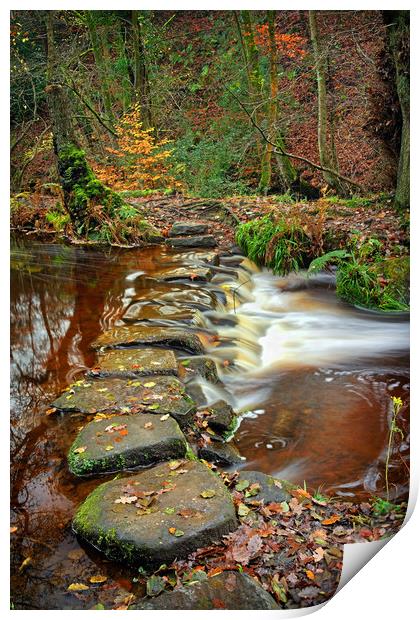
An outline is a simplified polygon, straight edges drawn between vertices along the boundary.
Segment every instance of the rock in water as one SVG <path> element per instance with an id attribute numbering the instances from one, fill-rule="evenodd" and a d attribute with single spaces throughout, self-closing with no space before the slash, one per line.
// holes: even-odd
<path id="1" fill-rule="evenodd" d="M 199 582 L 177 588 L 171 592 L 165 592 L 156 597 L 146 597 L 133 605 L 128 609 L 143 609 L 147 610 L 160 609 L 184 609 L 188 610 L 213 609 L 254 609 L 273 610 L 279 608 L 273 597 L 260 586 L 256 581 L 246 574 L 232 571 L 227 571 Z"/>
<path id="2" fill-rule="evenodd" d="M 178 462 L 167 462 L 128 478 L 109 481 L 97 487 L 80 506 L 73 520 L 73 528 L 75 533 L 101 551 L 110 559 L 127 562 L 150 570 L 164 563 L 169 564 L 176 558 L 181 559 L 196 549 L 221 540 L 222 536 L 234 530 L 237 526 L 235 510 L 230 494 L 220 478 L 203 463 L 193 460 Z"/>
<path id="3" fill-rule="evenodd" d="M 74 475 L 81 476 L 107 472 L 113 472 L 138 466 L 146 466 L 170 459 L 185 456 L 188 446 L 184 436 L 175 420 L 170 417 L 163 419 L 159 416 L 145 414 L 140 416 L 134 415 L 125 415 L 92 421 L 81 430 L 69 451 L 68 460 L 69 469 Z"/>
<path id="4" fill-rule="evenodd" d="M 70 386 L 59 398 L 54 401 L 53 406 L 61 411 L 95 414 L 101 412 L 132 413 L 140 413 L 169 414 L 176 419 L 183 422 L 189 420 L 195 412 L 195 403 L 185 392 L 184 385 L 174 377 L 166 376 L 140 377 L 136 380 L 110 379 L 95 379 L 88 381 L 78 381 Z"/>
<path id="5" fill-rule="evenodd" d="M 196 267 L 183 267 L 166 270 L 155 274 L 155 278 L 160 281 L 166 281 L 189 280 L 199 282 L 209 281 L 213 274 L 212 270 L 210 268 Z"/>
<path id="6" fill-rule="evenodd" d="M 187 235 L 199 235 L 204 234 L 208 232 L 208 225 L 206 224 L 186 222 L 178 222 L 173 224 L 169 232 L 169 237 L 173 237 Z"/>
<path id="7" fill-rule="evenodd" d="M 98 361 L 94 368 L 90 369 L 87 374 L 90 376 L 131 378 L 156 374 L 159 375 L 178 375 L 178 363 L 172 350 L 158 349 L 121 349 L 119 350 L 110 350 L 103 353 L 98 356 Z"/>
<path id="8" fill-rule="evenodd" d="M 186 329 L 165 327 L 149 326 L 122 326 L 107 331 L 101 334 L 97 339 L 92 342 L 91 347 L 96 350 L 102 348 L 127 348 L 145 344 L 172 347 L 184 350 L 196 354 L 200 354 L 204 353 L 204 348 L 200 340 L 196 334 Z"/>
<path id="9" fill-rule="evenodd" d="M 184 237 L 176 237 L 167 239 L 165 242 L 173 247 L 216 247 L 217 243 L 216 239 L 211 235 L 202 235 L 204 236 Z"/>

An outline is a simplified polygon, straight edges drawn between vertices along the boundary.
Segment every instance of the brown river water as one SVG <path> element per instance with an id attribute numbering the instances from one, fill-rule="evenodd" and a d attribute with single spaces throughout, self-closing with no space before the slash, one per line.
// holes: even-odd
<path id="1" fill-rule="evenodd" d="M 96 360 L 88 345 L 100 332 L 125 324 L 135 324 L 140 312 L 150 321 L 168 324 L 182 320 L 186 309 L 197 309 L 195 328 L 217 364 L 224 388 L 200 382 L 209 404 L 223 396 L 243 415 L 233 441 L 245 458 L 243 469 L 260 470 L 344 498 L 357 500 L 383 493 L 385 460 L 393 395 L 405 402 L 398 422 L 405 436 L 392 455 L 389 474 L 393 499 L 407 497 L 409 460 L 408 395 L 408 314 L 381 314 L 351 307 L 335 298 L 333 277 L 325 274 L 308 279 L 304 273 L 282 278 L 260 270 L 245 259 L 241 265 L 223 258 L 212 282 L 159 282 L 152 277 L 166 269 L 197 264 L 201 251 L 177 251 L 161 247 L 127 250 L 91 248 L 12 240 L 11 313 L 11 525 L 18 528 L 12 535 L 12 599 L 15 609 L 85 609 L 97 602 L 94 585 L 87 595 L 67 592 L 69 583 L 85 582 L 94 574 L 108 575 L 107 589 L 100 589 L 103 603 L 136 590 L 130 571 L 107 561 L 92 549 L 81 546 L 71 531 L 71 519 L 77 506 L 98 483 L 98 479 L 78 481 L 67 472 L 66 454 L 84 420 L 81 415 L 44 415 L 51 402 L 68 383 L 77 379 Z"/>

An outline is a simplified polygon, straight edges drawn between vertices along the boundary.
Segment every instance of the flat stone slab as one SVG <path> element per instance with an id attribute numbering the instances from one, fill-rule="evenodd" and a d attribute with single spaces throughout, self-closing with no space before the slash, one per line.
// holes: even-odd
<path id="1" fill-rule="evenodd" d="M 179 421 L 188 421 L 195 411 L 195 405 L 191 398 L 185 394 L 184 387 L 175 377 L 167 376 L 155 376 L 134 380 L 112 379 L 94 379 L 87 381 L 78 381 L 70 386 L 52 405 L 61 411 L 70 412 L 78 412 L 86 414 L 95 414 L 100 412 L 139 413 L 169 414 Z"/>
<path id="2" fill-rule="evenodd" d="M 159 299 L 163 302 L 172 303 L 189 308 L 196 308 L 203 311 L 212 309 L 218 307 L 218 301 L 216 296 L 213 292 L 195 287 L 189 287 L 182 290 L 174 290 L 160 295 Z"/>
<path id="3" fill-rule="evenodd" d="M 238 482 L 248 481 L 250 485 L 257 483 L 260 487 L 260 491 L 251 497 L 252 500 L 264 501 L 267 504 L 273 502 L 279 503 L 291 500 L 291 495 L 287 490 L 293 486 L 283 480 L 277 479 L 269 475 L 256 471 L 242 471 L 238 478 Z"/>
<path id="4" fill-rule="evenodd" d="M 217 575 L 195 583 L 177 588 L 170 592 L 164 592 L 156 597 L 148 597 L 140 600 L 128 609 L 138 610 L 142 609 L 147 610 L 159 609 L 164 610 L 182 609 L 191 610 L 204 610 L 225 609 L 236 610 L 240 609 L 267 610 L 280 609 L 272 596 L 264 590 L 262 586 L 247 574 L 233 571 L 225 571 Z"/>
<path id="5" fill-rule="evenodd" d="M 204 464 L 195 460 L 180 462 L 167 462 L 130 477 L 110 481 L 100 485 L 87 498 L 79 508 L 73 520 L 74 532 L 101 551 L 110 559 L 122 561 L 149 569 L 155 568 L 164 563 L 169 564 L 177 558 L 182 559 L 195 550 L 221 540 L 222 536 L 237 528 L 235 510 L 230 494 L 220 478 Z"/>
<path id="6" fill-rule="evenodd" d="M 178 222 L 173 224 L 169 232 L 169 237 L 173 237 L 187 235 L 199 235 L 204 234 L 208 232 L 208 224 L 201 223 L 183 222 Z"/>
<path id="7" fill-rule="evenodd" d="M 173 350 L 157 349 L 119 349 L 115 350 L 108 350 L 98 355 L 97 365 L 87 372 L 87 376 L 98 377 L 135 378 L 139 376 L 158 375 L 178 375 L 178 364 Z"/>
<path id="8" fill-rule="evenodd" d="M 123 348 L 134 347 L 140 345 L 154 345 L 178 348 L 196 354 L 200 354 L 204 353 L 204 347 L 197 335 L 189 331 L 178 328 L 151 326 L 122 326 L 107 331 L 100 335 L 97 339 L 92 342 L 91 347 L 96 350 L 110 348 Z"/>
<path id="9" fill-rule="evenodd" d="M 112 472 L 135 467 L 152 465 L 162 461 L 185 456 L 188 446 L 185 438 L 176 421 L 170 417 L 145 414 L 140 416 L 136 415 L 120 415 L 113 418 L 95 420 L 87 424 L 80 432 L 71 447 L 68 454 L 68 464 L 71 473 L 77 476 L 85 476 L 99 473 Z"/>
<path id="10" fill-rule="evenodd" d="M 122 318 L 125 322 L 144 321 L 172 321 L 181 322 L 187 324 L 198 324 L 202 323 L 199 311 L 189 308 L 183 308 L 175 305 L 165 304 L 146 304 L 139 302 L 129 306 Z"/>
<path id="11" fill-rule="evenodd" d="M 165 242 L 173 247 L 216 247 L 217 243 L 216 239 L 211 235 L 205 235 L 201 236 L 179 237 L 168 238 Z"/>
<path id="12" fill-rule="evenodd" d="M 192 267 L 182 267 L 166 270 L 155 274 L 155 279 L 162 281 L 175 281 L 179 280 L 204 281 L 209 281 L 213 274 L 213 272 L 210 268 L 200 267 Z"/>

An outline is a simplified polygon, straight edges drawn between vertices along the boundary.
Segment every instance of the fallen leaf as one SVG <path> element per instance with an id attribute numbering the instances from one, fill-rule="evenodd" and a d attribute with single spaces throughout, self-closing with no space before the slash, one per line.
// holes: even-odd
<path id="1" fill-rule="evenodd" d="M 181 530 L 174 527 L 169 527 L 171 528 L 168 528 L 169 533 L 176 537 L 180 537 L 184 535 L 184 531 Z"/>
<path id="2" fill-rule="evenodd" d="M 244 516 L 248 515 L 249 511 L 250 513 L 250 508 L 248 508 L 245 504 L 241 503 L 239 503 L 238 508 L 238 515 L 243 517 Z"/>
<path id="3" fill-rule="evenodd" d="M 50 408 L 46 410 L 45 413 L 48 416 L 56 412 L 58 410 L 55 408 Z"/>
<path id="4" fill-rule="evenodd" d="M 165 588 L 165 581 L 162 576 L 157 575 L 153 575 L 147 580 L 146 589 L 147 595 L 152 597 L 156 596 L 162 592 Z"/>
<path id="5" fill-rule="evenodd" d="M 96 575 L 89 578 L 89 580 L 90 583 L 104 583 L 106 580 L 107 582 L 108 577 L 103 575 Z"/>
<path id="6" fill-rule="evenodd" d="M 67 589 L 69 591 L 82 591 L 90 589 L 88 588 L 90 587 L 82 583 L 73 583 L 69 585 Z"/>
<path id="7" fill-rule="evenodd" d="M 87 447 L 88 446 L 82 446 L 84 447 L 80 447 L 73 450 L 74 453 L 79 454 L 84 453 L 86 451 Z"/>
<path id="8" fill-rule="evenodd" d="M 114 503 L 129 504 L 136 502 L 138 498 L 136 497 L 138 496 L 134 495 L 132 496 L 121 496 L 114 501 Z"/>
<path id="9" fill-rule="evenodd" d="M 165 421 L 170 417 L 169 414 L 167 414 L 160 417 L 161 422 L 162 421 Z"/>
<path id="10" fill-rule="evenodd" d="M 19 572 L 20 572 L 25 568 L 32 562 L 32 558 L 30 556 L 26 558 L 25 558 L 21 564 L 19 568 Z"/>
<path id="11" fill-rule="evenodd" d="M 144 384 L 144 386 L 147 388 L 151 388 L 155 386 L 157 384 L 154 382 L 149 382 Z"/>
<path id="12" fill-rule="evenodd" d="M 12 534 L 16 532 L 17 532 L 18 528 L 15 526 L 11 527 L 10 528 L 10 533 Z"/>
<path id="13" fill-rule="evenodd" d="M 106 446 L 105 449 L 106 451 L 110 451 L 114 449 L 114 446 L 110 445 Z"/>
<path id="14" fill-rule="evenodd" d="M 341 516 L 337 514 L 335 514 L 330 517 L 326 519 L 325 518 L 322 522 L 323 525 L 329 525 L 333 524 L 341 519 Z"/>
<path id="15" fill-rule="evenodd" d="M 242 480 L 235 485 L 235 488 L 236 490 L 241 492 L 249 487 L 250 484 L 248 480 Z"/>
<path id="16" fill-rule="evenodd" d="M 316 579 L 315 578 L 315 575 L 312 570 L 308 569 L 306 569 L 305 572 L 308 578 L 312 580 Z"/>
<path id="17" fill-rule="evenodd" d="M 207 498 L 211 498 L 215 496 L 216 494 L 216 492 L 212 489 L 206 489 L 200 493 L 200 496 L 207 499 Z"/>
<path id="18" fill-rule="evenodd" d="M 150 422 L 148 422 L 144 424 L 144 428 L 147 429 L 153 429 L 153 424 Z"/>

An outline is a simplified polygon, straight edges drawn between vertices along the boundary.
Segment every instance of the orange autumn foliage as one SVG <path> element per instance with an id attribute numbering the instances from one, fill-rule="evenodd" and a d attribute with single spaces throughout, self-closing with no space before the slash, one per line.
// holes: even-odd
<path id="1" fill-rule="evenodd" d="M 107 163 L 94 163 L 93 168 L 98 178 L 108 186 L 117 191 L 126 190 L 173 188 L 180 187 L 180 183 L 173 178 L 170 173 L 171 164 L 169 160 L 172 150 L 165 148 L 171 141 L 166 139 L 157 140 L 153 134 L 153 128 L 143 129 L 140 106 L 137 104 L 121 117 L 115 129 L 117 136 L 116 140 L 117 144 L 115 148 L 105 147 L 110 154 Z"/>
<path id="2" fill-rule="evenodd" d="M 305 57 L 306 53 L 303 47 L 305 43 L 304 37 L 298 35 L 281 33 L 275 32 L 275 40 L 277 49 L 280 54 L 288 58 L 300 58 Z M 269 46 L 269 41 L 268 24 L 263 24 L 256 27 L 256 32 L 254 36 L 255 44 L 267 51 Z"/>

